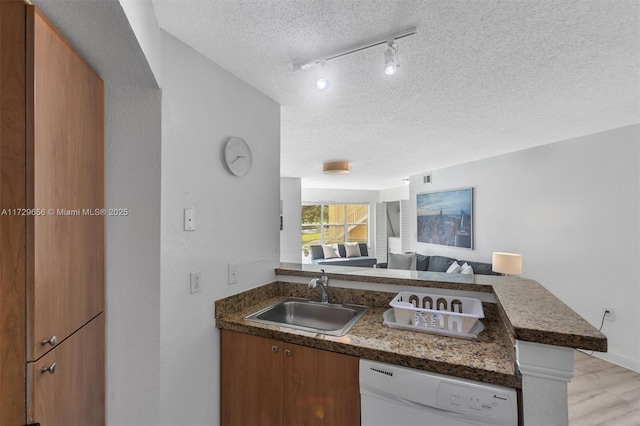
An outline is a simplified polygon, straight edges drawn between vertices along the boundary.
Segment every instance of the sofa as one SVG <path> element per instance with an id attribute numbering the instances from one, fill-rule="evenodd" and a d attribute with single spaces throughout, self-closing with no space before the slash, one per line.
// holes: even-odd
<path id="1" fill-rule="evenodd" d="M 375 266 L 379 268 L 400 269 L 406 269 L 422 271 L 439 272 L 447 272 L 452 268 L 454 261 L 461 267 L 465 264 L 471 267 L 471 271 L 466 273 L 489 275 L 502 275 L 492 270 L 492 264 L 474 261 L 463 260 L 442 256 L 429 256 L 418 253 L 411 252 L 403 254 L 389 254 L 387 263 L 380 263 Z M 464 271 L 454 271 L 457 273 L 464 273 Z"/>
<path id="2" fill-rule="evenodd" d="M 377 259 L 373 257 L 369 257 L 366 243 L 346 243 L 350 245 L 348 254 L 344 244 L 325 245 L 324 247 L 334 246 L 337 250 L 337 252 L 334 251 L 330 258 L 324 255 L 332 251 L 323 247 L 322 245 L 310 245 L 310 251 L 311 263 L 319 265 L 350 266 L 361 267 L 372 267 L 377 264 Z"/>

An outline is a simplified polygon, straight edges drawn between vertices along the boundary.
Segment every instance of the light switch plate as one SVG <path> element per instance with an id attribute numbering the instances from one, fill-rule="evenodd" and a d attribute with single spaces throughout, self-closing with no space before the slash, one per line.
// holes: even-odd
<path id="1" fill-rule="evenodd" d="M 192 231 L 196 229 L 195 216 L 195 210 L 193 209 L 185 209 L 184 212 L 184 230 L 187 231 Z"/>
<path id="2" fill-rule="evenodd" d="M 229 263 L 228 268 L 228 285 L 230 285 L 234 284 L 238 282 L 238 264 L 236 263 Z"/>

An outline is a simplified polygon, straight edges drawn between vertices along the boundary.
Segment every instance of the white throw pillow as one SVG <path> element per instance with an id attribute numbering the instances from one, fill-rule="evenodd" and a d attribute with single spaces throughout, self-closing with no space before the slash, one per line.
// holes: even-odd
<path id="1" fill-rule="evenodd" d="M 459 264 L 458 264 L 455 260 L 447 270 L 446 273 L 460 273 L 461 268 Z"/>
<path id="2" fill-rule="evenodd" d="M 358 242 L 345 242 L 344 245 L 346 253 L 346 258 L 353 257 L 358 257 L 362 256 L 360 251 L 360 247 Z"/>
<path id="3" fill-rule="evenodd" d="M 462 266 L 460 270 L 460 273 L 463 274 L 468 274 L 473 275 L 474 273 L 472 266 L 465 262 Z"/>
<path id="4" fill-rule="evenodd" d="M 416 260 L 415 253 L 400 254 L 390 253 L 388 255 L 388 261 L 387 268 L 392 269 L 415 270 Z"/>
<path id="5" fill-rule="evenodd" d="M 332 244 L 328 245 L 322 245 L 323 252 L 324 256 L 325 259 L 336 258 L 337 258 L 341 257 L 338 248 L 337 244 Z"/>

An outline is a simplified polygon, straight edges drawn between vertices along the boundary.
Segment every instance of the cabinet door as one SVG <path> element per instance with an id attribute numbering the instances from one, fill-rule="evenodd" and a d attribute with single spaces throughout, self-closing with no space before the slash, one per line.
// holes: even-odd
<path id="1" fill-rule="evenodd" d="M 28 373 L 32 380 L 32 387 L 28 405 L 28 422 L 51 426 L 99 426 L 105 424 L 104 389 L 104 313 L 100 315 L 87 324 L 36 362 L 28 364 Z M 50 368 L 55 362 L 55 370 L 42 372 L 42 368 Z"/>
<path id="2" fill-rule="evenodd" d="M 221 426 L 232 425 L 244 426 L 251 425 L 282 425 L 283 407 L 282 399 L 283 393 L 282 375 L 283 369 L 282 342 L 275 340 L 225 330 L 221 330 Z"/>
<path id="3" fill-rule="evenodd" d="M 26 400 L 25 371 L 26 346 L 25 297 L 26 263 L 25 255 L 26 220 L 24 215 L 0 215 L 0 425 L 24 425 Z M 25 161 L 25 124 L 26 118 L 25 93 L 25 7 L 23 1 L 0 1 L 0 207 L 7 210 L 23 208 L 26 204 Z"/>
<path id="4" fill-rule="evenodd" d="M 351 356 L 285 343 L 284 380 L 284 426 L 319 425 L 327 425 L 344 426 L 360 424 L 360 407 L 358 358 Z"/>
<path id="5" fill-rule="evenodd" d="M 47 214 L 27 217 L 27 309 L 28 327 L 27 360 L 35 360 L 51 349 L 51 345 L 42 345 L 41 341 L 55 335 L 60 342 L 104 309 L 104 220 L 98 211 L 104 207 L 103 88 L 102 80 L 67 43 L 39 11 L 31 6 L 27 6 L 26 50 L 27 54 L 27 133 L 26 138 L 27 154 L 27 208 L 43 209 Z"/>

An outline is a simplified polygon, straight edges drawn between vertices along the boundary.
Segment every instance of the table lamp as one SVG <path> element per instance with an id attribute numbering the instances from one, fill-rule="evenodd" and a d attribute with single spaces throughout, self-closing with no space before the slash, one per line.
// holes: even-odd
<path id="1" fill-rule="evenodd" d="M 500 273 L 507 275 L 517 275 L 521 274 L 522 270 L 522 256 L 518 254 L 499 252 L 493 252 L 492 257 L 492 271 Z"/>

